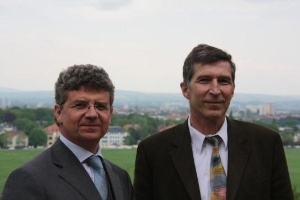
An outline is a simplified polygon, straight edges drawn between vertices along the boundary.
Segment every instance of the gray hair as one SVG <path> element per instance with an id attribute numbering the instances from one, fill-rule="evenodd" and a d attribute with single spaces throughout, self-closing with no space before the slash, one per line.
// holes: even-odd
<path id="1" fill-rule="evenodd" d="M 88 64 L 86 65 L 76 65 L 68 67 L 68 68 L 60 73 L 58 78 L 55 84 L 55 100 L 57 105 L 63 106 L 67 99 L 68 95 L 70 91 L 78 90 L 80 87 L 84 87 L 88 89 L 97 90 L 104 90 L 109 92 L 110 98 L 110 104 L 112 107 L 114 100 L 114 96 L 115 88 L 106 71 L 102 67 L 98 67 L 93 65 Z"/>

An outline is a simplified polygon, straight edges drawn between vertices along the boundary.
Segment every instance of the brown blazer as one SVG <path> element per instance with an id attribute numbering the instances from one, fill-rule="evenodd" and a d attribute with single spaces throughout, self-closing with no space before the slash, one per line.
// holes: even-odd
<path id="1" fill-rule="evenodd" d="M 59 140 L 55 144 L 35 158 L 19 168 L 13 171 L 8 178 L 1 197 L 0 200 L 100 200 L 101 198 L 92 180 L 82 165 L 73 153 Z M 133 188 L 128 173 L 122 169 L 105 159 L 104 160 L 104 167 L 111 185 L 111 190 L 115 200 L 133 200 Z"/>
<path id="2" fill-rule="evenodd" d="M 227 200 L 293 200 L 293 195 L 286 160 L 282 143 L 279 134 L 264 127 L 246 122 L 237 121 L 228 119 L 228 164 L 227 187 Z M 191 138 L 189 132 L 187 120 L 184 123 L 149 137 L 144 140 L 139 144 L 136 157 L 135 169 L 134 188 L 136 196 L 136 200 L 201 200 L 197 177 L 193 157 L 191 145 Z"/>

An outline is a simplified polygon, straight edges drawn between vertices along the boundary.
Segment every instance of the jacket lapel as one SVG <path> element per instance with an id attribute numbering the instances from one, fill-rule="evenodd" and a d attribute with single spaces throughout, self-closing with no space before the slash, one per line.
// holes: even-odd
<path id="1" fill-rule="evenodd" d="M 103 159 L 104 164 L 106 171 L 106 173 L 109 179 L 112 190 L 113 196 L 118 200 L 124 200 L 124 195 L 120 180 L 116 173 L 112 170 L 112 168 L 110 164 L 107 160 Z"/>
<path id="2" fill-rule="evenodd" d="M 101 198 L 93 182 L 86 171 L 82 165 L 73 153 L 59 140 L 51 147 L 51 149 L 52 159 L 54 164 L 57 166 L 58 172 L 58 176 L 59 176 L 69 184 L 82 195 L 84 199 L 90 200 L 97 199 L 101 199 Z"/>
<path id="3" fill-rule="evenodd" d="M 188 129 L 187 120 L 184 124 L 178 127 L 178 131 L 174 133 L 173 143 L 174 147 L 170 152 L 171 157 L 175 167 L 183 183 L 185 188 L 191 199 L 196 200 L 197 200 L 201 199 L 197 176 L 192 152 L 190 135 Z"/>
<path id="4" fill-rule="evenodd" d="M 250 151 L 247 147 L 245 131 L 241 130 L 236 124 L 236 122 L 229 120 L 228 121 L 228 173 L 227 178 L 227 199 L 230 200 L 234 200 L 239 187 L 244 170 L 245 170 Z"/>

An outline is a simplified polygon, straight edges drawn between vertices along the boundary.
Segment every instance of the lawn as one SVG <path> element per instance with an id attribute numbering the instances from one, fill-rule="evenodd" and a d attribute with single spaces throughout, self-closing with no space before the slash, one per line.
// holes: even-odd
<path id="1" fill-rule="evenodd" d="M 8 176 L 11 171 L 19 166 L 23 163 L 40 153 L 43 150 L 34 150 L 0 150 L 0 193 L 2 192 L 4 184 Z M 133 181 L 134 166 L 134 162 L 136 153 L 135 149 L 112 149 L 108 150 L 103 150 L 104 157 L 116 164 L 127 170 Z M 300 149 L 286 149 L 286 153 L 292 184 L 296 186 L 298 193 L 300 190 Z"/>
<path id="2" fill-rule="evenodd" d="M 291 149 L 285 149 L 288 164 L 289 170 L 290 175 L 292 184 L 294 186 L 296 186 L 297 192 L 300 192 L 300 149 L 289 148 Z"/>
<path id="3" fill-rule="evenodd" d="M 0 193 L 1 195 L 6 180 L 8 176 L 11 171 L 35 156 L 42 152 L 43 150 L 38 149 L 18 150 L 1 150 L 0 148 Z M 111 161 L 112 162 L 120 166 L 124 169 L 127 170 L 130 175 L 133 181 L 134 166 L 134 162 L 136 153 L 136 149 L 112 149 L 108 150 L 104 149 L 102 152 L 104 157 Z"/>

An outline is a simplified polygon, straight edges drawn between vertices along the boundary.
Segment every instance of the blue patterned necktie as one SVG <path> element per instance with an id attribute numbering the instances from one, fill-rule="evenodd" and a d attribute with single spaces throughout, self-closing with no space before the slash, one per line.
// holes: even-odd
<path id="1" fill-rule="evenodd" d="M 219 144 L 220 144 L 222 140 L 219 135 L 211 137 L 207 137 L 206 139 L 213 147 L 212 155 L 211 160 L 210 176 L 211 200 L 226 200 L 226 176 L 223 165 L 222 164 L 219 152 Z"/>
<path id="2" fill-rule="evenodd" d="M 107 200 L 108 190 L 106 178 L 105 171 L 103 167 L 102 161 L 101 161 L 100 157 L 96 156 L 92 156 L 88 158 L 88 162 L 93 170 L 94 170 L 94 183 L 101 196 L 102 200 Z"/>

